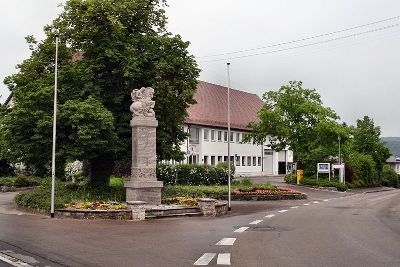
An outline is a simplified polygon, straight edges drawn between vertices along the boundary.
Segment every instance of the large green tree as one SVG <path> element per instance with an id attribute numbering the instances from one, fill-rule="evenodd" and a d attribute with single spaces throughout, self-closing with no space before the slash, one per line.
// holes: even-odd
<path id="1" fill-rule="evenodd" d="M 193 57 L 187 51 L 189 43 L 183 41 L 179 35 L 173 35 L 166 30 L 165 1 L 161 0 L 68 0 L 60 16 L 45 28 L 46 38 L 38 43 L 31 35 L 26 38 L 32 52 L 31 57 L 18 65 L 19 73 L 5 78 L 5 83 L 13 93 L 15 105 L 3 123 L 2 136 L 4 148 L 11 150 L 7 157 L 14 161 L 22 161 L 38 174 L 44 175 L 48 172 L 51 152 L 52 116 L 54 73 L 54 41 L 56 36 L 60 36 L 59 61 L 59 74 L 57 155 L 60 165 L 68 159 L 88 160 L 91 164 L 92 180 L 107 182 L 114 160 L 130 158 L 131 130 L 129 124 L 131 116 L 129 109 L 131 90 L 145 86 L 152 86 L 155 90 L 155 110 L 159 125 L 157 129 L 157 158 L 162 159 L 181 159 L 183 156 L 178 146 L 186 136 L 181 127 L 186 115 L 186 107 L 194 102 L 193 97 L 196 87 L 199 71 Z"/>
<path id="2" fill-rule="evenodd" d="M 381 172 L 384 165 L 386 161 L 390 156 L 390 150 L 386 147 L 384 142 L 382 142 L 380 137 L 381 133 L 380 127 L 375 125 L 373 119 L 365 115 L 362 119 L 358 119 L 356 125 L 353 129 L 353 135 L 354 139 L 353 146 L 354 150 L 360 153 L 372 156 L 373 160 L 375 161 L 378 172 Z"/>
<path id="3" fill-rule="evenodd" d="M 337 140 L 339 135 L 345 142 L 349 134 L 346 126 L 337 123 L 336 120 L 339 118 L 333 110 L 323 106 L 320 95 L 313 89 L 303 88 L 302 82 L 298 81 L 292 81 L 287 85 L 282 86 L 279 90 L 266 92 L 263 96 L 265 104 L 259 113 L 259 122 L 249 124 L 253 130 L 252 135 L 257 143 L 268 141 L 273 149 L 280 150 L 288 148 L 294 151 L 294 159 L 312 162 L 330 155 L 337 155 L 338 142 Z"/>

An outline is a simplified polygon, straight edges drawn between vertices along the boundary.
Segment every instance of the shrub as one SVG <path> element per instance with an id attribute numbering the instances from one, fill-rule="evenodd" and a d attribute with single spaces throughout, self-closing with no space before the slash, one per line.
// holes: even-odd
<path id="1" fill-rule="evenodd" d="M 347 161 L 347 164 L 352 167 L 353 171 L 353 175 L 352 180 L 362 180 L 368 186 L 374 186 L 380 184 L 379 176 L 377 170 L 376 164 L 372 157 L 372 156 L 356 152 L 352 153 Z"/>
<path id="2" fill-rule="evenodd" d="M 41 183 L 36 179 L 32 177 L 24 176 L 17 176 L 16 180 L 15 181 L 15 186 L 18 187 L 22 187 L 37 186 Z"/>
<path id="3" fill-rule="evenodd" d="M 286 176 L 285 174 L 284 181 L 287 183 L 292 184 L 296 184 L 297 182 L 297 178 L 295 174 L 287 174 Z"/>
<path id="4" fill-rule="evenodd" d="M 157 179 L 164 182 L 165 185 L 218 185 L 227 184 L 227 171 L 223 168 L 214 167 L 207 165 L 200 165 L 182 164 L 178 165 L 162 164 L 157 164 Z"/>
<path id="5" fill-rule="evenodd" d="M 15 186 L 15 183 L 16 177 L 0 177 L 0 186 L 5 186 L 10 187 Z"/>
<path id="6" fill-rule="evenodd" d="M 348 189 L 347 185 L 336 181 L 331 181 L 323 179 L 317 181 L 316 179 L 307 177 L 305 177 L 299 182 L 304 185 L 323 187 L 334 187 L 339 191 L 345 191 Z"/>
<path id="7" fill-rule="evenodd" d="M 57 180 L 55 184 L 55 208 L 63 208 L 64 204 L 74 202 L 97 201 L 113 202 L 112 201 L 120 202 L 125 200 L 125 189 L 122 187 L 110 187 L 112 186 L 95 187 L 88 184 L 79 184 L 67 182 L 64 182 Z M 34 209 L 39 209 L 49 211 L 50 209 L 51 183 L 49 178 L 47 179 L 37 188 L 31 191 L 18 194 L 15 199 L 16 203 L 21 206 Z"/>
<path id="8" fill-rule="evenodd" d="M 381 177 L 382 181 L 382 185 L 391 187 L 395 187 L 398 188 L 400 184 L 399 183 L 399 178 L 396 172 L 388 165 L 384 165 L 382 170 Z"/>

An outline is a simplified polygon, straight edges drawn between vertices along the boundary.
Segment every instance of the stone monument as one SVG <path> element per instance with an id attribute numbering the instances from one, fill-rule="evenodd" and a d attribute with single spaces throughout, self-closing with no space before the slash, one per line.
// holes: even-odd
<path id="1" fill-rule="evenodd" d="M 157 181 L 156 174 L 156 129 L 158 122 L 155 117 L 154 108 L 155 103 L 152 99 L 154 93 L 154 89 L 150 87 L 137 89 L 132 91 L 131 95 L 133 103 L 129 108 L 133 114 L 130 124 L 132 128 L 132 161 L 131 176 L 130 180 L 125 182 L 126 194 L 126 202 L 143 201 L 151 205 L 156 205 L 161 204 L 161 189 L 163 186 L 163 182 Z"/>

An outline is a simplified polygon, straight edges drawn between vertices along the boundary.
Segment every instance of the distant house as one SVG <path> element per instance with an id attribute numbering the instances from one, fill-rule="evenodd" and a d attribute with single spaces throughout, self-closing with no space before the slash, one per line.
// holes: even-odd
<path id="1" fill-rule="evenodd" d="M 214 166 L 219 163 L 228 161 L 227 144 L 229 137 L 231 144 L 231 162 L 235 164 L 237 175 L 253 176 L 256 175 L 269 175 L 286 174 L 288 163 L 293 162 L 293 152 L 288 150 L 275 151 L 270 148 L 268 143 L 260 144 L 253 144 L 253 142 L 242 143 L 244 135 L 252 131 L 247 127 L 249 123 L 258 121 L 258 113 L 264 104 L 262 100 L 257 95 L 233 89 L 230 90 L 231 108 L 231 134 L 228 138 L 227 126 L 227 88 L 222 86 L 200 81 L 197 86 L 197 90 L 194 96 L 197 103 L 188 108 L 188 116 L 185 123 L 184 128 L 190 134 L 190 138 L 181 146 L 181 150 L 186 153 L 186 162 L 193 164 L 206 164 Z"/>
<path id="2" fill-rule="evenodd" d="M 397 174 L 400 174 L 400 157 L 396 157 L 392 156 L 390 158 L 386 160 L 386 163 L 392 167 Z"/>

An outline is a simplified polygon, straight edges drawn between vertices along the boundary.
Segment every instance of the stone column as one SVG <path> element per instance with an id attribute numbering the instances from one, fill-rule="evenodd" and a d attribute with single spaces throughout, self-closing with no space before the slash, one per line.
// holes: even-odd
<path id="1" fill-rule="evenodd" d="M 158 126 L 158 122 L 155 118 L 154 114 L 151 109 L 142 107 L 148 107 L 146 101 L 152 102 L 154 107 L 154 102 L 151 101 L 152 94 L 146 98 L 147 90 L 152 88 L 141 88 L 143 89 L 133 91 L 132 96 L 134 102 L 131 107 L 131 110 L 134 114 L 130 124 L 132 128 L 132 160 L 131 179 L 125 182 L 126 194 L 126 201 L 143 201 L 151 205 L 156 205 L 161 204 L 161 189 L 163 186 L 163 182 L 157 181 L 156 174 L 156 127 Z M 133 94 L 141 96 L 139 100 L 134 98 Z"/>

